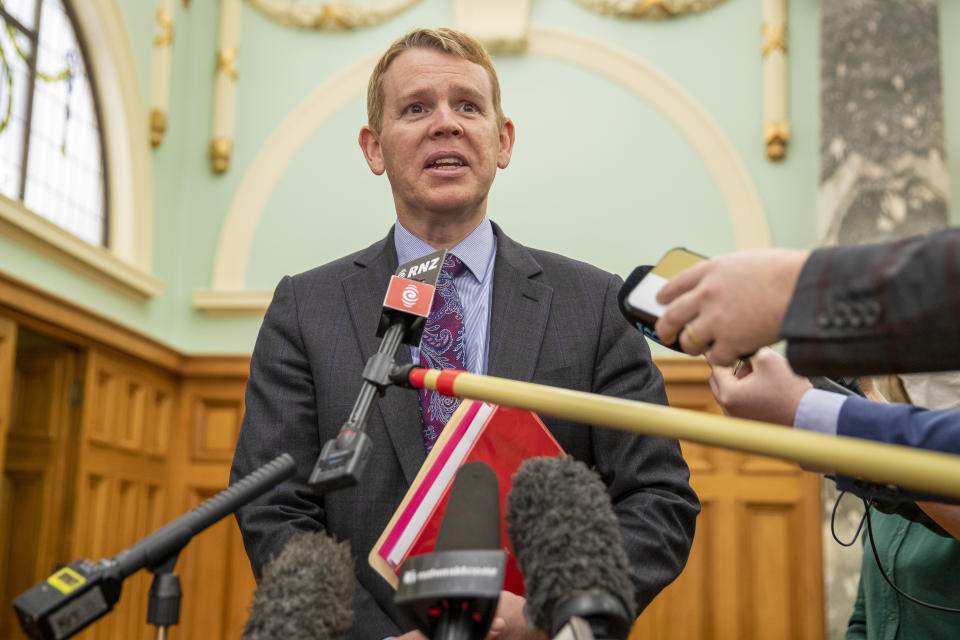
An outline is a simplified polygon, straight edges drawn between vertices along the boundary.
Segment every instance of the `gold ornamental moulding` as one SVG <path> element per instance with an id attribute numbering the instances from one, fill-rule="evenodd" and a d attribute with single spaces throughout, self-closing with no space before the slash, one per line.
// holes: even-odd
<path id="1" fill-rule="evenodd" d="M 784 121 L 769 121 L 764 124 L 764 138 L 766 146 L 768 158 L 773 161 L 780 161 L 784 159 L 786 152 L 786 147 L 790 139 L 790 128 L 788 123 Z"/>
<path id="2" fill-rule="evenodd" d="M 229 168 L 229 163 L 232 150 L 232 141 L 225 138 L 216 138 L 211 140 L 209 149 L 211 162 L 213 171 L 218 174 L 224 174 Z"/>
<path id="3" fill-rule="evenodd" d="M 602 15 L 610 15 L 623 18 L 658 19 L 665 19 L 672 18 L 687 14 L 703 12 L 716 6 L 726 0 L 572 0 L 587 9 Z"/>
<path id="4" fill-rule="evenodd" d="M 773 26 L 768 24 L 763 24 L 763 33 L 764 45 L 762 54 L 762 58 L 766 58 L 772 50 L 777 50 L 786 53 L 787 48 L 786 41 L 786 25 Z"/>
<path id="5" fill-rule="evenodd" d="M 151 146 L 156 147 L 161 143 L 167 127 L 167 117 L 165 112 L 155 108 L 150 110 L 150 138 Z"/>
<path id="6" fill-rule="evenodd" d="M 289 0 L 247 0 L 248 4 L 265 16 L 284 26 L 325 31 L 342 31 L 377 26 L 407 10 L 421 0 L 383 0 L 368 4 L 357 4 L 350 2 L 300 2 Z"/>
<path id="7" fill-rule="evenodd" d="M 216 58 L 216 71 L 225 73 L 231 79 L 236 82 L 238 74 L 236 65 L 237 51 L 237 46 L 232 46 L 225 49 L 218 50 Z"/>
<path id="8" fill-rule="evenodd" d="M 153 43 L 154 47 L 171 46 L 174 36 L 174 26 L 172 18 L 167 12 L 161 10 L 156 13 L 156 20 L 158 28 L 158 33 L 155 37 Z"/>

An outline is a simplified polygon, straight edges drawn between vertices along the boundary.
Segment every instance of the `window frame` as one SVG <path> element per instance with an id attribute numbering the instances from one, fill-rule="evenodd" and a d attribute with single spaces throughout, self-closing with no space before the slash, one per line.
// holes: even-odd
<path id="1" fill-rule="evenodd" d="M 100 123 L 101 153 L 104 168 L 105 246 L 93 245 L 26 208 L 23 203 L 0 195 L 0 234 L 27 246 L 72 269 L 135 298 L 144 300 L 156 297 L 163 289 L 162 283 L 152 275 L 153 249 L 153 183 L 145 104 L 142 97 L 129 34 L 119 6 L 110 0 L 86 0 L 77 3 L 61 0 L 74 29 L 90 82 L 96 112 Z M 87 39 L 87 33 L 97 33 L 99 38 Z"/>

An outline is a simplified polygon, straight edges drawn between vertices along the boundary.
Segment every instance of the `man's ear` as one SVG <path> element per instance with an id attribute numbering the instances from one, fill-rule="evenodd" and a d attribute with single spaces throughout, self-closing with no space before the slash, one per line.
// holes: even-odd
<path id="1" fill-rule="evenodd" d="M 515 140 L 515 128 L 513 122 L 507 117 L 500 129 L 499 138 L 499 149 L 497 159 L 497 167 L 504 170 L 508 165 L 510 161 Z"/>
<path id="2" fill-rule="evenodd" d="M 369 126 L 363 126 L 360 131 L 358 141 L 367 163 L 371 170 L 375 175 L 383 175 L 385 168 L 382 151 L 377 133 L 372 130 Z"/>

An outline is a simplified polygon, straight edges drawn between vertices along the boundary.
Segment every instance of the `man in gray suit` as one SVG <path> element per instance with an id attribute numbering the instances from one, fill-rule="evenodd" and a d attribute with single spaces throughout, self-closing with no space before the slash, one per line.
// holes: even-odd
<path id="1" fill-rule="evenodd" d="M 398 219 L 387 237 L 354 254 L 280 282 L 264 320 L 251 361 L 244 419 L 230 476 L 235 479 L 282 452 L 290 452 L 298 461 L 298 474 L 237 514 L 255 574 L 298 531 L 323 529 L 349 542 L 357 560 L 352 639 L 377 640 L 390 636 L 423 637 L 399 623 L 391 587 L 367 566 L 366 558 L 425 459 L 429 444 L 414 391 L 390 389 L 372 412 L 367 431 L 372 443 L 372 455 L 358 486 L 315 497 L 306 482 L 323 442 L 335 437 L 356 399 L 363 364 L 377 349 L 376 329 L 388 281 L 398 264 L 440 249 L 448 249 L 466 267 L 451 278 L 462 306 L 463 332 L 457 346 L 469 371 L 664 404 L 664 386 L 643 338 L 623 320 L 615 304 L 620 279 L 585 264 L 516 244 L 486 217 L 487 194 L 497 170 L 510 163 L 515 125 L 500 110 L 499 85 L 489 57 L 478 42 L 459 32 L 442 29 L 413 31 L 393 44 L 374 69 L 368 91 L 369 125 L 362 128 L 358 142 L 373 173 L 388 175 Z M 558 420 L 544 421 L 565 451 L 595 468 L 607 485 L 619 521 L 640 608 L 678 575 L 686 562 L 699 505 L 677 442 L 588 427 Z M 503 592 L 494 628 L 501 638 L 527 638 L 521 614 L 524 598 Z M 420 350 L 401 348 L 398 362 L 420 361 Z"/>

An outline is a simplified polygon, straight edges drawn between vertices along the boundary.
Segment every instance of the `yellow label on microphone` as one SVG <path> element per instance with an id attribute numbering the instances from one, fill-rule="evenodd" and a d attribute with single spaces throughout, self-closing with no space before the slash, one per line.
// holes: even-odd
<path id="1" fill-rule="evenodd" d="M 56 589 L 64 594 L 68 594 L 80 587 L 86 582 L 86 578 L 69 567 L 64 567 L 48 577 L 47 582 Z"/>

